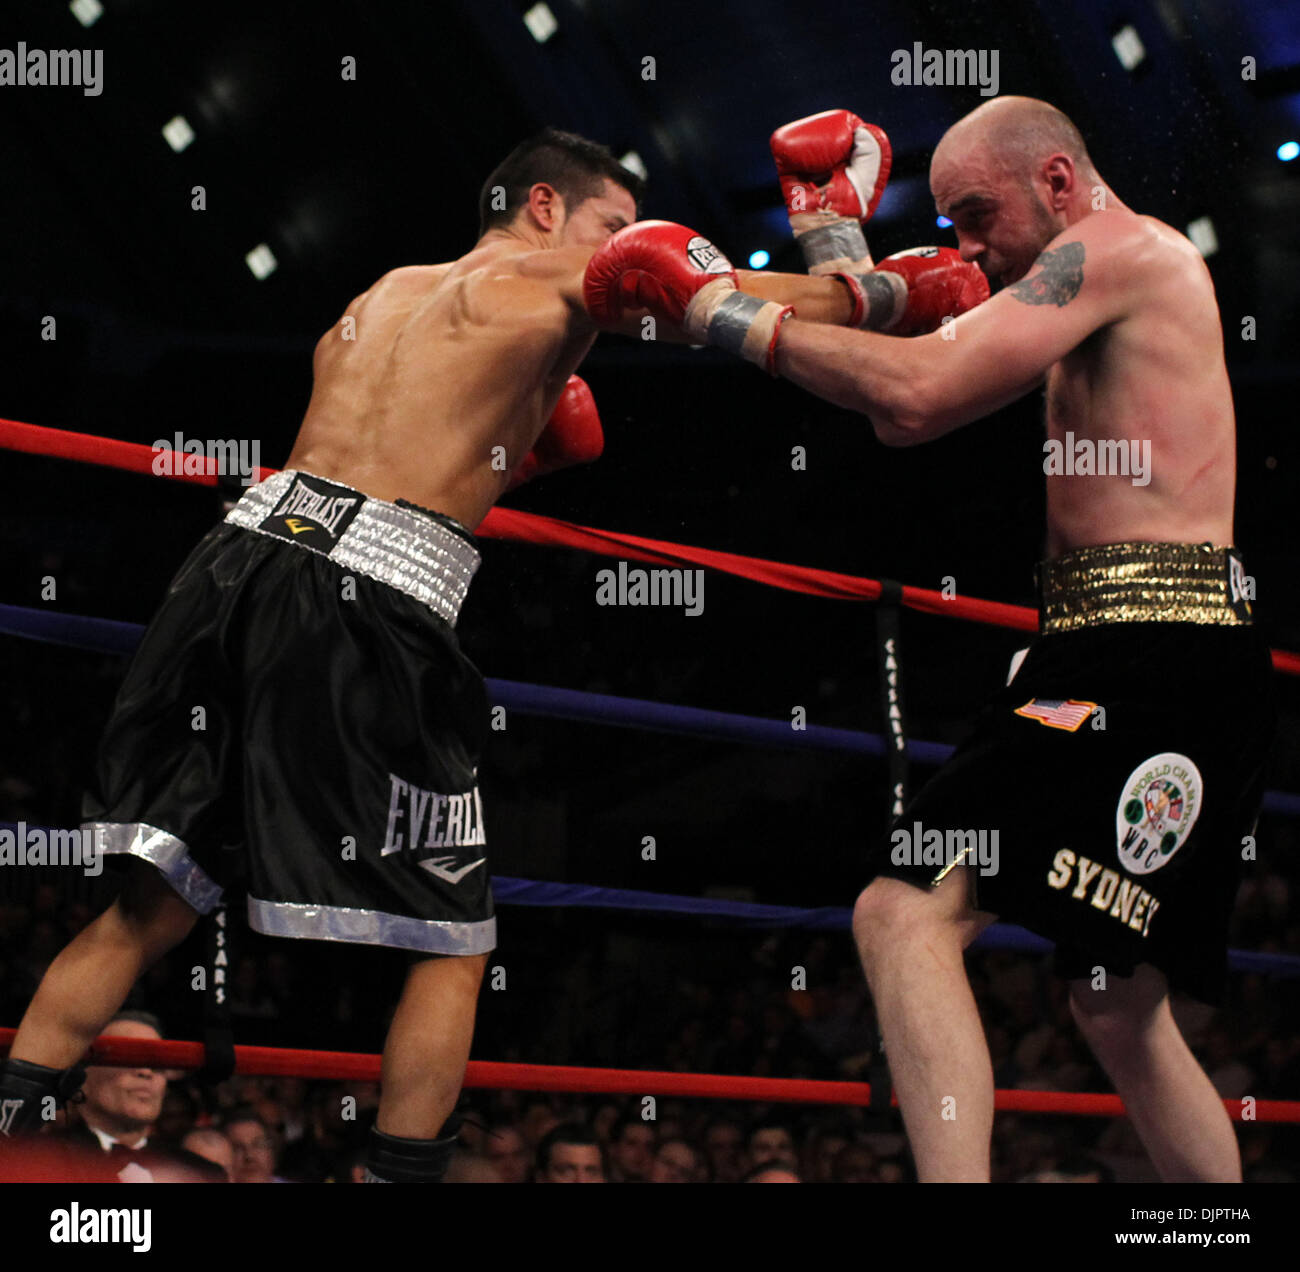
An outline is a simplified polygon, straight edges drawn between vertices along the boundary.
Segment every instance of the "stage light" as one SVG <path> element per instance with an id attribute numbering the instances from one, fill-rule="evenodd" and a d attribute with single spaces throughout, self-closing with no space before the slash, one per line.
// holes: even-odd
<path id="1" fill-rule="evenodd" d="M 246 255 L 245 259 L 249 269 L 258 280 L 263 280 L 276 270 L 278 263 L 268 244 L 262 243 L 257 246 Z"/>
<path id="2" fill-rule="evenodd" d="M 645 181 L 648 176 L 648 172 L 642 159 L 637 151 L 631 149 L 619 159 L 619 164 Z"/>
<path id="3" fill-rule="evenodd" d="M 751 253 L 748 259 L 749 267 L 754 270 L 760 270 L 766 267 L 770 262 L 771 256 L 766 250 L 758 249 Z"/>
<path id="4" fill-rule="evenodd" d="M 538 43 L 544 43 L 551 38 L 558 29 L 558 22 L 550 8 L 544 3 L 538 2 L 525 12 L 523 19 L 530 32 Z"/>
<path id="5" fill-rule="evenodd" d="M 90 27 L 101 17 L 104 11 L 101 3 L 97 0 L 72 0 L 69 6 L 71 12 L 83 26 Z"/>
<path id="6" fill-rule="evenodd" d="M 1115 53 L 1122 66 L 1131 73 L 1145 58 L 1145 49 L 1136 29 L 1131 25 L 1124 25 L 1112 38 L 1111 42 Z"/>
<path id="7" fill-rule="evenodd" d="M 1207 216 L 1203 216 L 1190 223 L 1187 228 L 1187 236 L 1197 248 L 1203 257 L 1208 257 L 1218 250 L 1219 242 L 1211 219 Z"/>
<path id="8" fill-rule="evenodd" d="M 174 151 L 179 153 L 187 148 L 195 139 L 195 134 L 188 122 L 182 115 L 176 115 L 162 129 L 163 136 Z"/>
<path id="9" fill-rule="evenodd" d="M 1300 156 L 1300 142 L 1292 140 L 1286 142 L 1279 146 L 1276 153 L 1278 159 L 1284 162 L 1288 162 Z"/>

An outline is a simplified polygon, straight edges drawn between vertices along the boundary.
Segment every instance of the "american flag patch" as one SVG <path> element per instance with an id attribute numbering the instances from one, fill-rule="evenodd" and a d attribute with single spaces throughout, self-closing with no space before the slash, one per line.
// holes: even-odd
<path id="1" fill-rule="evenodd" d="M 1042 699 L 1034 698 L 1022 707 L 1015 710 L 1015 714 L 1037 720 L 1044 725 L 1073 732 L 1078 730 L 1098 704 L 1086 701 Z"/>

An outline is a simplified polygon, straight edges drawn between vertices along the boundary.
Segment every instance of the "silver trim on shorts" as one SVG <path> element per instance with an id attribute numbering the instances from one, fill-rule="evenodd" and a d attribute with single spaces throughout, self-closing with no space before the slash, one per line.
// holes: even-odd
<path id="1" fill-rule="evenodd" d="M 133 855 L 152 864 L 182 899 L 200 914 L 208 914 L 218 907 L 223 889 L 190 857 L 187 845 L 175 835 L 146 823 L 83 822 L 80 829 L 93 831 L 101 853 Z"/>
<path id="2" fill-rule="evenodd" d="M 341 568 L 368 576 L 429 606 L 453 628 L 481 558 L 474 546 L 460 535 L 426 514 L 366 495 L 359 510 L 327 553 L 298 539 L 288 540 L 261 529 L 261 523 L 276 512 L 277 507 L 292 487 L 296 476 L 315 478 L 315 474 L 287 469 L 246 490 L 225 521 L 331 559 Z M 353 489 L 328 478 L 315 479 L 344 490 Z"/>
<path id="3" fill-rule="evenodd" d="M 325 940 L 386 946 L 433 954 L 468 956 L 490 952 L 496 945 L 496 916 L 476 922 L 428 920 L 354 908 L 261 900 L 250 895 L 247 900 L 249 924 L 254 930 L 268 936 Z"/>

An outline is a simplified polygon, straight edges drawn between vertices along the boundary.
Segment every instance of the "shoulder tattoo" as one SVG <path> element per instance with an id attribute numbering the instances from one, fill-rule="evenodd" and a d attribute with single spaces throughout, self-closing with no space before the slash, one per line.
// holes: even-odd
<path id="1" fill-rule="evenodd" d="M 1053 304 L 1062 308 L 1077 295 L 1083 282 L 1084 244 L 1076 241 L 1042 252 L 1034 263 L 1040 268 L 1037 273 L 1013 285 L 1009 290 L 1011 295 L 1023 303 L 1035 305 Z"/>

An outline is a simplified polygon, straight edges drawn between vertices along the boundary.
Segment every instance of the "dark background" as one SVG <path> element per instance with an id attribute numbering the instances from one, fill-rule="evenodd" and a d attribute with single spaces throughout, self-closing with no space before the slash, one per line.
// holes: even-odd
<path id="1" fill-rule="evenodd" d="M 119 439 L 257 437 L 265 464 L 283 464 L 309 396 L 311 347 L 358 293 L 390 267 L 450 259 L 474 243 L 478 186 L 509 147 L 548 122 L 640 154 L 651 174 L 644 215 L 683 221 L 714 238 L 740 265 L 758 247 L 797 271 L 766 141 L 778 124 L 840 105 L 884 125 L 895 146 L 895 173 L 870 231 L 874 255 L 954 237 L 936 226 L 926 180 L 929 153 L 948 125 L 983 100 L 976 89 L 892 86 L 890 53 L 899 47 L 998 48 L 1001 92 L 1044 96 L 1075 118 L 1106 180 L 1128 204 L 1178 227 L 1208 215 L 1221 245 L 1209 261 L 1220 301 L 1239 424 L 1237 540 L 1258 583 L 1258 616 L 1272 646 L 1300 650 L 1300 441 L 1297 430 L 1300 245 L 1300 162 L 1280 163 L 1277 146 L 1300 133 L 1300 21 L 1283 0 L 958 4 L 550 1 L 560 30 L 538 45 L 511 0 L 170 3 L 165 0 L 107 0 L 99 23 L 84 30 L 63 4 L 7 0 L 0 46 L 103 48 L 106 90 L 0 87 L 2 416 Z M 1041 404 L 1037 396 L 925 448 L 887 450 L 864 421 L 716 354 L 602 338 L 583 369 L 605 420 L 606 454 L 594 467 L 551 477 L 506 502 L 581 523 L 934 588 L 948 575 L 965 594 L 1028 604 L 1043 532 Z M 722 886 L 770 902 L 849 905 L 857 891 L 861 848 L 886 818 L 884 769 L 858 759 L 767 751 L 514 716 L 493 741 L 482 772 L 497 873 L 684 892 Z M 879 729 L 872 606 L 799 597 L 709 572 L 703 614 L 596 606 L 597 557 L 490 540 L 458 631 L 484 674 L 786 719 L 801 704 L 812 723 Z M 214 493 L 91 467 L 0 453 L 0 601 L 145 622 L 188 549 L 220 513 Z M 0 766 L 10 816 L 74 824 L 89 760 L 125 663 L 0 637 Z M 1024 639 L 1001 629 L 904 614 L 905 692 L 914 736 L 953 742 Z M 1300 679 L 1276 678 L 1283 723 L 1270 786 L 1300 790 Z M 1265 817 L 1260 849 L 1283 873 L 1295 873 L 1293 824 Z M 1109 39 L 1127 21 L 1138 29 L 1148 57 L 1132 74 L 1119 64 Z M 175 155 L 159 131 L 178 112 L 195 127 L 195 144 Z M 280 267 L 259 283 L 243 262 L 258 242 L 270 244 Z M 543 921 L 554 941 L 580 925 L 557 911 Z M 656 836 L 658 861 L 640 860 L 642 836 Z M 793 445 L 807 447 L 807 472 L 790 470 Z M 40 578 L 58 579 L 57 601 L 40 600 Z M 191 210 L 193 186 L 206 188 L 207 211 Z M 341 79 L 342 58 L 357 58 L 356 82 Z M 45 316 L 57 319 L 57 341 L 40 339 Z"/>
<path id="2" fill-rule="evenodd" d="M 265 464 L 283 464 L 310 392 L 310 348 L 354 296 L 394 265 L 448 259 L 473 244 L 478 185 L 508 147 L 546 122 L 640 153 L 651 174 L 644 214 L 681 220 L 712 236 L 739 262 L 761 247 L 797 270 L 766 143 L 773 126 L 838 103 L 886 126 L 897 161 L 871 235 L 877 257 L 916 243 L 954 241 L 935 221 L 926 181 L 928 154 L 946 126 L 981 100 L 976 89 L 892 85 L 890 51 L 911 46 L 998 48 L 1001 91 L 1046 96 L 1077 120 L 1105 177 L 1128 203 L 1178 226 L 1209 215 L 1222 246 L 1209 261 L 1220 297 L 1239 420 L 1238 540 L 1258 581 L 1260 618 L 1273 646 L 1300 649 L 1297 388 L 1300 162 L 1279 163 L 1277 145 L 1300 132 L 1300 32 L 1288 4 L 1008 4 L 974 15 L 964 6 L 828 3 L 808 11 L 774 3 L 553 4 L 559 32 L 538 45 L 512 3 L 116 3 L 88 30 L 63 6 L 19 1 L 6 7 L 5 47 L 103 47 L 105 91 L 93 99 L 72 88 L 0 88 L 0 163 L 12 179 L 0 215 L 6 281 L 0 299 L 8 357 L 0 413 L 21 420 L 144 442 L 163 436 L 259 438 Z M 518 506 L 608 528 L 934 588 L 949 575 L 963 594 L 1028 603 L 1042 535 L 1041 406 L 1037 397 L 922 449 L 885 449 L 862 420 L 712 352 L 657 348 L 608 336 L 584 366 L 606 424 L 605 458 L 516 495 Z M 782 898 L 851 896 L 853 849 L 884 807 L 882 774 L 857 761 L 802 757 L 514 718 L 489 757 L 487 784 L 567 805 L 568 844 L 496 820 L 498 871 L 681 887 L 693 880 L 756 884 L 774 867 Z M 871 606 L 798 597 L 709 573 L 704 615 L 595 605 L 595 575 L 606 559 L 490 541 L 459 630 L 485 674 L 780 717 L 803 704 L 812 722 L 878 728 Z M 7 454 L 2 600 L 39 605 L 39 578 L 57 575 L 59 608 L 144 622 L 183 555 L 217 514 L 214 496 L 167 482 Z M 906 692 L 914 735 L 950 740 L 1003 673 L 1017 633 L 906 614 Z M 1287 723 L 1273 786 L 1298 787 L 1295 730 L 1300 680 L 1277 678 Z M 1135 74 L 1122 69 L 1108 41 L 1123 21 L 1135 24 L 1148 55 Z M 177 112 L 190 120 L 198 139 L 175 155 L 159 130 Z M 280 268 L 259 283 L 242 258 L 259 241 L 270 244 Z M 5 642 L 16 666 L 80 660 Z M 644 833 L 660 837 L 660 860 L 649 879 L 633 850 Z M 807 472 L 791 471 L 791 446 L 807 447 Z M 58 319 L 57 341 L 40 339 L 44 315 Z M 190 210 L 193 186 L 206 188 L 207 211 Z M 1256 339 L 1239 339 L 1243 315 L 1256 318 Z M 1256 81 L 1241 80 L 1244 57 L 1258 60 Z M 81 708 L 77 748 L 94 740 Z M 356 82 L 342 80 L 342 58 L 356 58 Z"/>

